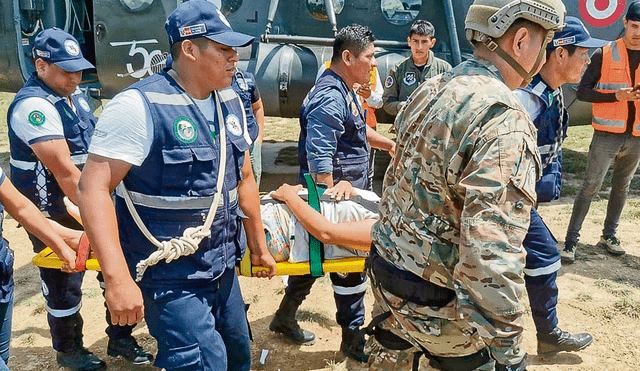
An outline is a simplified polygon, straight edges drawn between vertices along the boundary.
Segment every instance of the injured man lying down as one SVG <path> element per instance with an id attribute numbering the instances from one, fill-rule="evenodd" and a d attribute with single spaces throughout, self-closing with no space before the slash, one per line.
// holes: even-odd
<path id="1" fill-rule="evenodd" d="M 308 204 L 308 192 L 300 185 L 294 186 L 286 184 L 262 198 L 260 207 L 263 226 L 266 234 L 268 249 L 278 263 L 286 261 L 293 263 L 309 261 L 309 233 L 324 244 L 324 258 L 328 260 L 359 256 L 367 256 L 371 245 L 370 231 L 372 226 L 378 219 L 378 206 L 380 198 L 373 192 L 354 188 L 347 183 L 338 185 L 332 189 L 327 189 L 320 198 L 320 213 Z"/>

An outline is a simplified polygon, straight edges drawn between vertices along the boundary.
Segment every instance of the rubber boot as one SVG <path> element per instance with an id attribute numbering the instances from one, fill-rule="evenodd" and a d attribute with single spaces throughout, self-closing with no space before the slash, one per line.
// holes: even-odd
<path id="1" fill-rule="evenodd" d="M 274 317 L 269 326 L 270 330 L 281 334 L 291 342 L 298 345 L 313 345 L 315 342 L 315 336 L 312 332 L 301 329 L 295 319 L 295 314 L 300 304 L 301 303 L 296 303 L 285 295 Z"/>
<path id="2" fill-rule="evenodd" d="M 363 363 L 368 361 L 368 356 L 364 352 L 365 340 L 364 335 L 364 331 L 360 329 L 356 329 L 342 328 L 342 340 L 340 350 L 345 356 L 357 361 Z"/>

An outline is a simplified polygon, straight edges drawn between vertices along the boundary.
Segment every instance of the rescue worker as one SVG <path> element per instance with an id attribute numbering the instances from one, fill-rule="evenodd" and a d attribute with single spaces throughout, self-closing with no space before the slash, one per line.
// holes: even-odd
<path id="1" fill-rule="evenodd" d="M 323 183 L 329 187 L 337 186 L 337 196 L 341 195 L 341 184 L 348 183 L 357 188 L 370 189 L 369 170 L 368 143 L 373 147 L 388 151 L 393 155 L 395 144 L 365 125 L 363 110 L 353 89 L 354 83 L 367 84 L 370 78 L 370 71 L 377 65 L 374 53 L 374 36 L 367 27 L 353 25 L 342 28 L 337 34 L 333 46 L 331 65 L 320 77 L 303 102 L 300 112 L 301 131 L 298 146 L 298 160 L 300 167 L 298 182 L 304 184 L 303 173 L 310 173 L 316 183 Z M 364 323 L 364 296 L 367 286 L 365 273 L 336 274 L 330 273 L 337 309 L 336 319 L 342 330 L 341 350 L 344 355 L 361 362 L 367 361 L 363 352 L 364 335 L 360 328 Z M 294 317 L 298 308 L 309 292 L 316 278 L 310 275 L 290 276 L 283 300 L 269 327 L 273 331 L 280 333 L 296 344 L 312 345 L 315 340 L 315 334 L 300 329 Z"/>
<path id="2" fill-rule="evenodd" d="M 258 133 L 249 133 L 253 142 L 250 147 L 251 167 L 256 183 L 259 189 L 262 170 L 262 160 L 261 153 L 264 134 L 264 109 L 259 90 L 256 84 L 255 76 L 249 72 L 236 68 L 232 85 L 233 90 L 239 95 L 242 100 L 248 125 L 248 128 L 258 129 Z"/>
<path id="3" fill-rule="evenodd" d="M 193 0 L 181 4 L 170 14 L 165 24 L 173 60 L 171 67 L 138 82 L 116 96 L 105 108 L 97 124 L 79 186 L 80 212 L 105 278 L 107 304 L 114 323 L 131 325 L 145 318 L 150 334 L 157 340 L 158 350 L 155 366 L 168 370 L 249 370 L 251 357 L 248 325 L 235 267 L 248 245 L 253 264 L 270 268 L 259 276 L 275 275 L 275 262 L 267 250 L 259 215 L 258 190 L 252 174 L 248 151 L 251 144 L 240 98 L 230 87 L 238 58 L 234 48 L 249 45 L 254 37 L 234 32 L 220 10 L 209 1 Z M 109 195 L 122 180 L 117 192 L 115 209 Z"/>
<path id="4" fill-rule="evenodd" d="M 395 117 L 405 104 L 408 98 L 418 87 L 423 82 L 432 77 L 440 74 L 451 69 L 451 65 L 447 62 L 435 56 L 432 50 L 436 42 L 434 26 L 429 22 L 425 20 L 418 19 L 412 23 L 407 41 L 411 51 L 411 55 L 398 63 L 390 70 L 384 84 L 383 103 L 384 111 Z"/>
<path id="5" fill-rule="evenodd" d="M 370 331 L 376 339 L 371 341 L 370 369 L 417 369 L 421 353 L 439 370 L 526 370 L 526 355 L 523 342 L 524 306 L 520 300 L 524 289 L 523 271 L 526 254 L 522 244 L 529 225 L 531 209 L 536 200 L 535 185 L 541 170 L 536 144 L 536 128 L 511 90 L 528 84 L 544 63 L 546 46 L 555 31 L 563 26 L 566 10 L 561 0 L 475 0 L 469 9 L 465 21 L 466 36 L 474 48 L 474 56 L 451 70 L 422 84 L 396 119 L 398 129 L 397 154 L 387 171 L 379 210 L 380 220 L 372 228 L 373 243 L 368 268 L 376 305 Z"/>
<path id="6" fill-rule="evenodd" d="M 562 164 L 562 142 L 566 136 L 569 120 L 563 97 L 561 86 L 566 83 L 578 83 L 589 61 L 589 49 L 603 46 L 607 42 L 591 38 L 586 28 L 578 18 L 567 16 L 565 27 L 556 33 L 554 39 L 547 45 L 547 61 L 528 87 L 516 90 L 515 94 L 525 107 L 537 129 L 537 143 L 542 165 L 542 178 L 536 183 L 537 202 L 548 202 L 560 197 Z M 524 246 L 527 254 L 524 272 L 525 281 L 533 318 L 537 333 L 539 355 L 551 354 L 563 351 L 575 351 L 583 349 L 592 343 L 593 339 L 591 335 L 584 333 L 573 335 L 559 328 L 556 307 L 558 301 L 557 272 L 561 265 L 559 252 L 556 246 L 556 240 L 534 207 L 531 211 L 531 221 L 529 230 L 524 240 Z"/>
<path id="7" fill-rule="evenodd" d="M 52 219 L 67 227 L 78 229 L 83 228 L 66 211 L 63 201 L 65 195 L 73 202 L 77 202 L 76 189 L 96 121 L 85 95 L 78 88 L 83 70 L 94 68 L 83 56 L 77 41 L 73 36 L 58 28 L 42 30 L 35 38 L 32 53 L 36 70 L 17 94 L 8 111 L 11 179 L 18 190 L 34 203 Z M 39 268 L 52 340 L 59 364 L 75 370 L 99 370 L 105 367 L 105 362 L 84 348 L 82 338 L 83 320 L 80 313 L 81 304 L 83 272 L 69 273 L 55 269 Z M 138 345 L 132 334 L 133 326 L 122 326 L 109 322 L 109 314 L 107 310 L 108 355 L 121 356 L 136 364 L 149 363 L 153 356 Z M 40 252 L 47 246 L 29 233 L 35 253 Z"/>
<path id="8" fill-rule="evenodd" d="M 589 149 L 583 184 L 574 201 L 572 213 L 567 229 L 564 246 L 560 248 L 562 261 L 568 263 L 574 262 L 581 227 L 589 210 L 592 199 L 600 189 L 609 168 L 613 163 L 613 174 L 611 180 L 611 189 L 607 204 L 607 210 L 601 238 L 597 246 L 616 256 L 624 255 L 625 251 L 616 235 L 617 228 L 632 180 L 640 162 L 640 74 L 638 70 L 640 63 L 640 1 L 632 1 L 623 20 L 625 32 L 624 36 L 597 50 L 578 87 L 577 98 L 583 101 L 592 102 L 594 132 Z"/>

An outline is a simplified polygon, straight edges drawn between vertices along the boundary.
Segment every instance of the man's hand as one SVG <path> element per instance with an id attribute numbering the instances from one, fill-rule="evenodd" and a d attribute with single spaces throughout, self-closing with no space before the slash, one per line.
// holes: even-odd
<path id="1" fill-rule="evenodd" d="M 354 89 L 356 89 L 356 93 L 365 99 L 368 99 L 371 95 L 371 89 L 370 84 L 356 84 L 358 83 L 354 84 Z"/>
<path id="2" fill-rule="evenodd" d="M 292 197 L 298 197 L 298 192 L 303 188 L 302 185 L 291 185 L 284 183 L 276 190 L 270 193 L 270 196 L 274 199 L 278 201 L 285 202 Z"/>
<path id="3" fill-rule="evenodd" d="M 76 272 L 75 266 L 76 254 L 70 245 L 69 247 L 62 250 L 58 256 L 63 262 L 61 270 L 66 273 L 72 273 Z"/>
<path id="4" fill-rule="evenodd" d="M 636 101 L 640 100 L 640 89 L 632 88 L 624 88 L 617 90 L 615 93 L 616 99 L 619 101 Z"/>
<path id="5" fill-rule="evenodd" d="M 126 277 L 122 282 L 106 284 L 105 297 L 108 308 L 111 315 L 111 323 L 122 326 L 127 325 L 132 325 L 141 322 L 144 317 L 144 307 L 142 295 L 140 289 L 130 277 Z"/>
<path id="6" fill-rule="evenodd" d="M 250 258 L 251 262 L 253 266 L 259 266 L 263 267 L 268 268 L 268 271 L 266 270 L 256 272 L 255 276 L 262 278 L 268 277 L 269 279 L 273 278 L 276 274 L 276 263 L 272 255 L 268 252 L 260 255 L 251 253 Z"/>
<path id="7" fill-rule="evenodd" d="M 334 187 L 326 189 L 325 193 L 331 194 L 330 198 L 338 201 L 342 200 L 343 195 L 345 200 L 349 200 L 351 195 L 357 195 L 357 192 L 350 182 L 345 180 L 341 180 L 341 181 L 337 183 Z"/>

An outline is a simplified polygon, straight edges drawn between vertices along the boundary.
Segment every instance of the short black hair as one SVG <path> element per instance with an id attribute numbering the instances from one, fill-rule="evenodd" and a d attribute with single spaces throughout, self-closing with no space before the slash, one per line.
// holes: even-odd
<path id="1" fill-rule="evenodd" d="M 356 24 L 352 24 L 341 29 L 337 32 L 333 45 L 332 64 L 341 60 L 341 58 L 343 51 L 348 50 L 357 57 L 364 50 L 372 43 L 375 41 L 375 37 L 372 32 L 368 27 Z"/>
<path id="2" fill-rule="evenodd" d="M 569 44 L 571 45 L 565 45 L 554 48 L 553 49 L 547 48 L 547 52 L 546 56 L 548 60 L 550 56 L 556 49 L 561 48 L 565 48 L 563 49 L 567 50 L 568 54 L 569 57 L 573 56 L 577 49 L 577 46 L 575 45 Z"/>
<path id="3" fill-rule="evenodd" d="M 413 22 L 410 29 L 409 37 L 415 34 L 416 35 L 427 36 L 433 38 L 435 35 L 435 29 L 432 23 L 426 20 L 418 19 Z"/>
<path id="4" fill-rule="evenodd" d="M 181 53 L 181 47 L 183 42 L 187 39 L 183 39 L 174 43 L 170 47 L 170 53 L 174 61 L 178 60 Z M 207 39 L 203 37 L 188 39 L 201 50 L 207 47 Z"/>

